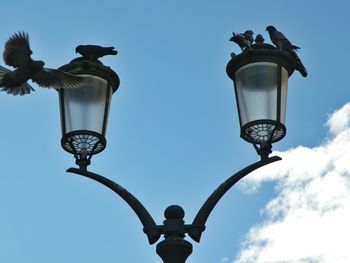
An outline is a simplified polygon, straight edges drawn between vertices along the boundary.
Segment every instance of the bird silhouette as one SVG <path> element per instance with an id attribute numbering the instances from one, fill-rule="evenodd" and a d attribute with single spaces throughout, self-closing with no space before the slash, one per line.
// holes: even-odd
<path id="1" fill-rule="evenodd" d="M 296 70 L 300 72 L 303 77 L 306 77 L 308 73 L 306 69 L 302 63 L 299 57 L 295 51 L 301 48 L 297 46 L 292 44 L 282 32 L 278 31 L 275 27 L 271 25 L 266 27 L 266 31 L 268 31 L 271 40 L 273 44 L 275 44 L 278 49 L 288 52 L 293 58 L 294 60 L 294 65 Z"/>
<path id="2" fill-rule="evenodd" d="M 282 32 L 278 31 L 275 27 L 270 25 L 266 27 L 266 31 L 268 31 L 271 41 L 275 44 L 277 48 L 287 50 L 295 50 L 300 49 L 300 47 L 293 45 Z"/>
<path id="3" fill-rule="evenodd" d="M 7 40 L 3 54 L 3 59 L 6 65 L 16 68 L 12 71 L 4 67 L 0 66 L 0 90 L 15 95 L 23 95 L 35 90 L 26 82 L 30 79 L 41 87 L 54 88 L 58 89 L 63 88 L 72 88 L 80 86 L 87 83 L 87 79 L 56 69 L 44 68 L 45 63 L 40 60 L 33 60 L 31 57 L 32 52 L 30 48 L 28 34 L 24 32 L 19 32 L 14 34 Z"/>
<path id="4" fill-rule="evenodd" d="M 249 45 L 250 46 L 254 40 L 253 36 L 254 34 L 254 32 L 252 30 L 248 30 L 243 33 L 244 38 L 250 42 Z"/>
<path id="5" fill-rule="evenodd" d="M 255 43 L 259 45 L 263 44 L 265 40 L 261 34 L 258 34 L 255 39 Z"/>
<path id="6" fill-rule="evenodd" d="M 244 49 L 251 48 L 251 45 L 254 40 L 253 38 L 253 34 L 254 34 L 252 30 L 248 30 L 243 33 L 237 33 L 233 32 L 232 34 L 234 35 L 228 40 L 235 42 L 241 49 L 243 51 Z"/>
<path id="7" fill-rule="evenodd" d="M 115 49 L 114 51 L 114 47 L 103 47 L 96 45 L 80 45 L 76 47 L 75 51 L 80 54 L 85 58 L 89 60 L 93 60 L 94 61 L 101 57 L 108 55 L 117 55 L 118 53 Z"/>

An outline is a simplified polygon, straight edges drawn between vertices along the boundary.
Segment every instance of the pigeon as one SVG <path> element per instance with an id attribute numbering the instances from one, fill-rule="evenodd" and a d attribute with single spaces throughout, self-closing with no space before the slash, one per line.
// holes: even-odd
<path id="1" fill-rule="evenodd" d="M 303 77 L 306 77 L 308 73 L 306 69 L 302 63 L 299 57 L 295 51 L 301 48 L 297 46 L 292 44 L 284 35 L 284 34 L 279 31 L 273 26 L 271 26 L 271 25 L 266 27 L 266 31 L 268 31 L 271 40 L 276 46 L 279 49 L 287 52 L 293 57 L 295 69 L 300 72 Z"/>
<path id="2" fill-rule="evenodd" d="M 93 60 L 94 61 L 101 57 L 108 55 L 117 55 L 118 53 L 118 51 L 114 50 L 114 47 L 103 47 L 96 45 L 80 45 L 76 47 L 75 51 L 80 54 L 85 58 L 89 60 Z"/>
<path id="3" fill-rule="evenodd" d="M 265 40 L 261 34 L 258 34 L 255 39 L 255 43 L 259 45 L 263 44 Z"/>
<path id="4" fill-rule="evenodd" d="M 266 27 L 266 31 L 268 31 L 270 37 L 272 42 L 276 45 L 276 47 L 280 49 L 281 50 L 295 50 L 300 49 L 300 47 L 293 45 L 284 35 L 284 34 L 279 31 L 273 26 L 272 27 L 271 25 Z"/>
<path id="5" fill-rule="evenodd" d="M 254 40 L 253 36 L 254 34 L 254 32 L 252 30 L 248 30 L 243 33 L 244 38 L 250 42 L 249 47 L 251 44 Z"/>
<path id="6" fill-rule="evenodd" d="M 5 49 L 3 53 L 3 59 L 6 65 L 16 68 L 12 71 L 4 67 L 0 66 L 0 90 L 15 95 L 23 95 L 35 90 L 26 82 L 30 79 L 41 87 L 54 88 L 58 89 L 63 88 L 72 88 L 80 86 L 87 83 L 87 79 L 56 69 L 44 68 L 44 62 L 40 60 L 33 60 L 31 57 L 32 52 L 30 49 L 28 33 L 23 32 L 18 32 L 10 37 L 5 44 Z"/>
<path id="7" fill-rule="evenodd" d="M 243 33 L 232 33 L 233 35 L 229 40 L 234 42 L 240 47 L 242 51 L 247 48 L 251 48 L 251 45 L 254 40 L 253 38 L 253 34 L 254 34 L 252 30 L 248 30 Z"/>

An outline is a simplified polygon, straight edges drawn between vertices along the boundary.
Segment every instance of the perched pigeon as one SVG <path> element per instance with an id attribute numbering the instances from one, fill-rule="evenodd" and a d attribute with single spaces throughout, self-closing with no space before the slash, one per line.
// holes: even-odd
<path id="1" fill-rule="evenodd" d="M 300 47 L 293 45 L 284 35 L 284 34 L 279 31 L 273 26 L 269 25 L 271 26 L 267 26 L 266 31 L 268 31 L 271 40 L 275 46 L 281 50 L 288 52 L 294 59 L 294 61 L 295 69 L 300 72 L 303 77 L 306 77 L 308 73 L 306 69 L 302 63 L 296 52 L 297 49 L 300 49 Z"/>
<path id="2" fill-rule="evenodd" d="M 118 53 L 115 49 L 114 51 L 114 47 L 103 47 L 96 45 L 80 45 L 76 47 L 75 51 L 80 54 L 85 58 L 91 60 L 97 60 L 97 59 L 106 55 L 117 55 Z"/>
<path id="3" fill-rule="evenodd" d="M 26 82 L 30 79 L 34 82 L 43 87 L 61 88 L 69 88 L 78 87 L 86 83 L 86 79 L 57 69 L 44 68 L 44 62 L 39 60 L 33 60 L 31 57 L 32 51 L 30 50 L 28 33 L 18 32 L 9 38 L 5 44 L 5 49 L 3 53 L 3 59 L 6 64 L 15 68 L 13 71 L 0 66 L 0 90 L 5 91 L 10 94 L 17 95 L 23 95 L 35 90 Z"/>
<path id="4" fill-rule="evenodd" d="M 266 27 L 266 32 L 267 30 L 269 34 L 272 42 L 276 45 L 277 48 L 287 50 L 295 50 L 300 49 L 300 47 L 293 45 L 284 35 L 284 34 L 279 31 L 273 26 L 272 27 L 271 25 Z"/>
<path id="5" fill-rule="evenodd" d="M 248 30 L 243 33 L 232 33 L 233 35 L 229 40 L 234 42 L 240 47 L 242 51 L 247 48 L 251 48 L 251 45 L 254 40 L 253 38 L 253 34 L 254 34 L 252 30 Z"/>
<path id="6" fill-rule="evenodd" d="M 244 38 L 250 42 L 249 46 L 250 45 L 251 45 L 254 40 L 253 36 L 254 34 L 254 32 L 252 30 L 248 30 L 243 33 Z"/>
<path id="7" fill-rule="evenodd" d="M 258 34 L 255 39 L 255 43 L 259 45 L 263 44 L 265 40 L 261 34 Z"/>

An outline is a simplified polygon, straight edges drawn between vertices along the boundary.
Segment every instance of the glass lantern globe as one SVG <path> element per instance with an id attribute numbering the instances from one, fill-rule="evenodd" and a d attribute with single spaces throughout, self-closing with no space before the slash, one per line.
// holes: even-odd
<path id="1" fill-rule="evenodd" d="M 106 148 L 106 140 L 105 138 L 111 101 L 113 93 L 118 89 L 120 81 L 118 76 L 111 68 L 104 66 L 100 61 L 89 61 L 79 57 L 68 64 L 61 67 L 60 69 L 66 72 L 84 77 L 87 80 L 85 84 L 78 88 L 62 89 L 58 90 L 59 94 L 60 110 L 62 133 L 61 145 L 63 149 L 75 156 L 78 165 L 86 167 L 90 162 L 92 156 L 101 152 Z"/>
<path id="2" fill-rule="evenodd" d="M 256 48 L 248 49 L 231 59 L 226 68 L 228 76 L 233 80 L 236 100 L 241 131 L 241 137 L 254 145 L 267 146 L 271 148 L 271 144 L 280 140 L 285 136 L 286 132 L 285 122 L 286 118 L 287 91 L 288 85 L 288 79 L 294 71 L 294 66 L 292 58 L 288 53 L 281 51 L 270 45 L 264 44 Z"/>

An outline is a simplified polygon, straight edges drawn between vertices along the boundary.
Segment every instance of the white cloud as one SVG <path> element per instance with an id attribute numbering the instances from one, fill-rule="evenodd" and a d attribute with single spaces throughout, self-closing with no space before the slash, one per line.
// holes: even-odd
<path id="1" fill-rule="evenodd" d="M 331 135 L 321 146 L 313 148 L 298 147 L 285 152 L 276 152 L 283 160 L 267 166 L 253 173 L 246 178 L 244 183 L 255 190 L 262 182 L 270 181 L 277 182 L 277 196 L 268 203 L 264 210 L 265 220 L 259 225 L 254 226 L 244 238 L 240 252 L 234 263 L 328 263 L 343 263 L 350 262 L 350 252 L 349 248 L 350 240 L 350 102 L 331 115 L 327 123 Z"/>

